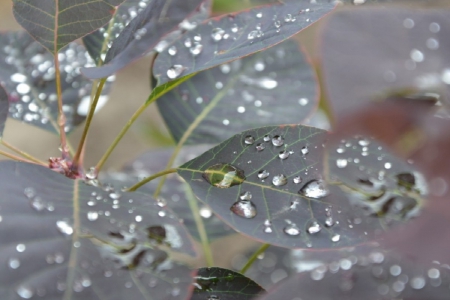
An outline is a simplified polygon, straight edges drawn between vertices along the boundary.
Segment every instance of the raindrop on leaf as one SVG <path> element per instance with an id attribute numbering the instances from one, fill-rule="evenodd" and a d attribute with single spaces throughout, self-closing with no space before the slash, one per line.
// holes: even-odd
<path id="1" fill-rule="evenodd" d="M 175 79 L 180 76 L 182 72 L 183 72 L 185 68 L 181 65 L 177 65 L 179 64 L 173 66 L 167 70 L 167 76 L 171 79 Z"/>
<path id="2" fill-rule="evenodd" d="M 288 224 L 283 230 L 287 235 L 292 236 L 296 236 L 300 235 L 300 230 L 295 224 L 291 223 L 292 224 Z"/>
<path id="3" fill-rule="evenodd" d="M 312 180 L 307 183 L 300 189 L 299 194 L 303 195 L 303 196 L 311 198 L 318 199 L 322 198 L 328 195 L 329 193 L 328 189 L 327 189 L 324 181 L 320 180 Z"/>
<path id="4" fill-rule="evenodd" d="M 258 178 L 261 179 L 267 179 L 265 178 L 269 177 L 270 173 L 269 172 L 265 170 L 262 170 L 258 172 Z"/>
<path id="5" fill-rule="evenodd" d="M 275 135 L 272 139 L 272 143 L 275 147 L 279 147 L 283 145 L 284 143 L 284 139 L 283 137 L 279 135 Z"/>
<path id="6" fill-rule="evenodd" d="M 241 217 L 246 218 L 248 219 L 253 218 L 257 215 L 256 206 L 249 200 L 242 200 L 235 202 L 230 208 L 230 210 L 235 214 Z"/>
<path id="7" fill-rule="evenodd" d="M 223 29 L 219 28 L 214 28 L 211 35 L 214 41 L 218 42 L 218 41 L 222 40 L 223 36 L 224 36 L 225 32 Z"/>
<path id="8" fill-rule="evenodd" d="M 311 220 L 307 226 L 307 232 L 310 234 L 315 234 L 321 231 L 322 227 L 321 226 L 316 220 Z"/>
<path id="9" fill-rule="evenodd" d="M 281 174 L 274 176 L 272 180 L 273 185 L 278 186 L 282 186 L 287 184 L 287 179 L 285 175 Z"/>
<path id="10" fill-rule="evenodd" d="M 244 171 L 230 164 L 219 163 L 221 164 L 216 164 L 212 166 L 205 170 L 202 176 L 207 182 L 216 187 L 221 188 L 228 188 L 232 186 L 241 184 L 245 180 Z"/>

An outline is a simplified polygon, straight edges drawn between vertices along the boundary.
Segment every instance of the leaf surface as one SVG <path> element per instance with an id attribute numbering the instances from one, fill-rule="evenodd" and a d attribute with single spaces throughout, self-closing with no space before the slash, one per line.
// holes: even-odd
<path id="1" fill-rule="evenodd" d="M 40 296 L 46 299 L 154 299 L 185 299 L 191 288 L 190 270 L 169 259 L 163 249 L 170 246 L 173 250 L 188 253 L 194 253 L 187 233 L 174 214 L 168 209 L 159 207 L 149 196 L 137 193 L 120 193 L 108 187 L 104 189 L 90 186 L 78 180 L 71 180 L 46 168 L 40 166 L 8 161 L 0 162 L 0 192 L 8 197 L 1 200 L 1 216 L 0 237 L 2 244 L 0 248 L 1 264 L 5 266 L 0 275 L 0 294 L 3 299 L 28 299 Z"/>
<path id="2" fill-rule="evenodd" d="M 58 110 L 54 64 L 53 57 L 43 47 L 24 31 L 0 33 L 0 44 L 5 45 L 0 52 L 0 80 L 4 83 L 4 87 L 10 98 L 10 109 L 9 116 L 16 119 L 55 133 L 59 133 L 57 122 Z M 84 78 L 79 72 L 79 67 L 94 64 L 83 46 L 75 43 L 70 43 L 66 49 L 59 53 L 62 89 L 63 107 L 66 117 L 66 132 L 70 132 L 85 119 L 88 112 L 92 82 Z M 98 109 L 106 103 L 113 78 L 109 78 L 99 101 Z"/>
<path id="3" fill-rule="evenodd" d="M 119 5 L 124 0 L 70 0 L 13 0 L 13 9 L 14 15 L 19 24 L 24 28 L 42 45 L 49 51 L 55 55 L 60 49 L 79 38 L 105 25 L 111 18 L 116 10 L 115 6 Z"/>
<path id="4" fill-rule="evenodd" d="M 226 269 L 215 267 L 210 268 L 200 268 L 197 274 L 194 293 L 191 300 L 211 299 L 232 300 L 237 299 L 241 300 L 252 299 L 265 290 L 252 280 L 236 272 Z"/>
<path id="5" fill-rule="evenodd" d="M 193 15 L 202 10 L 207 10 L 207 7 L 201 7 L 205 0 L 176 0 L 172 1 L 160 0 L 152 0 L 141 13 L 140 13 L 132 20 L 128 24 L 113 42 L 106 55 L 105 64 L 101 67 L 82 69 L 84 75 L 91 79 L 95 79 L 108 77 L 135 60 L 142 57 L 148 53 L 163 39 L 167 38 L 170 33 L 177 29 L 179 24 L 185 19 Z"/>
<path id="6" fill-rule="evenodd" d="M 159 84 L 163 84 L 178 77 L 201 71 L 248 55 L 262 50 L 284 41 L 313 23 L 328 13 L 334 8 L 334 4 L 328 3 L 328 1 L 313 4 L 308 0 L 291 0 L 280 3 L 259 7 L 229 15 L 213 18 L 202 23 L 195 29 L 187 33 L 170 46 L 177 49 L 176 54 L 170 55 L 170 47 L 156 58 L 153 69 L 153 73 Z M 183 71 L 176 76 L 171 75 L 169 71 L 173 66 L 182 66 Z M 192 53 L 196 53 L 201 48 L 201 52 L 194 57 Z"/>
<path id="7" fill-rule="evenodd" d="M 287 41 L 274 47 L 239 60 L 197 74 L 158 99 L 158 107 L 176 141 L 185 140 L 187 144 L 210 143 L 218 143 L 228 138 L 235 133 L 251 128 L 290 123 L 301 123 L 313 113 L 317 105 L 318 97 L 318 90 L 315 74 L 306 58 L 294 41 Z"/>
<path id="8" fill-rule="evenodd" d="M 5 126 L 5 123 L 8 115 L 9 107 L 9 101 L 8 96 L 5 90 L 1 85 L 0 88 L 0 140 L 2 137 Z"/>

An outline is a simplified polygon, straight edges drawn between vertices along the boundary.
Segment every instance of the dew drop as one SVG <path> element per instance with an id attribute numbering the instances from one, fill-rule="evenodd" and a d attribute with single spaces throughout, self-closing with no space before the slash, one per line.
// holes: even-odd
<path id="1" fill-rule="evenodd" d="M 244 143 L 247 145 L 252 145 L 255 141 L 254 137 L 250 135 L 247 135 L 244 140 Z"/>
<path id="2" fill-rule="evenodd" d="M 282 186 L 287 184 L 287 179 L 285 175 L 281 174 L 274 176 L 272 180 L 273 185 L 278 186 Z"/>
<path id="3" fill-rule="evenodd" d="M 225 74 L 226 74 L 230 73 L 231 69 L 230 65 L 228 64 L 221 64 L 223 65 L 219 65 L 221 66 L 219 67 L 222 73 Z"/>
<path id="4" fill-rule="evenodd" d="M 387 169 L 391 169 L 392 165 L 391 163 L 387 162 L 384 164 L 384 168 Z"/>
<path id="5" fill-rule="evenodd" d="M 300 176 L 296 176 L 295 178 L 294 176 L 293 182 L 296 184 L 300 184 L 302 182 L 302 178 Z"/>
<path id="6" fill-rule="evenodd" d="M 29 298 L 33 297 L 34 293 L 32 289 L 23 285 L 20 285 L 16 290 L 16 292 L 21 298 L 26 299 L 31 299 Z"/>
<path id="7" fill-rule="evenodd" d="M 413 49 L 410 54 L 411 59 L 416 62 L 422 62 L 424 59 L 424 54 L 420 51 L 416 49 Z"/>
<path id="8" fill-rule="evenodd" d="M 232 186 L 241 184 L 245 180 L 244 171 L 230 164 L 221 163 L 208 167 L 204 172 L 202 176 L 207 182 L 216 187 L 221 188 L 228 188 Z"/>
<path id="9" fill-rule="evenodd" d="M 247 192 L 242 193 L 239 198 L 242 200 L 251 200 L 252 196 L 252 194 L 250 192 L 246 191 Z"/>
<path id="10" fill-rule="evenodd" d="M 203 49 L 203 45 L 199 43 L 195 43 L 194 46 L 189 49 L 190 53 L 194 56 L 196 56 L 200 54 L 201 54 L 201 53 Z"/>
<path id="11" fill-rule="evenodd" d="M 425 287 L 426 283 L 425 278 L 424 278 L 420 276 L 412 278 L 410 284 L 413 289 L 421 289 Z"/>
<path id="12" fill-rule="evenodd" d="M 284 150 L 278 153 L 280 154 L 278 155 L 280 159 L 284 160 L 288 158 L 290 155 L 290 153 L 286 150 Z"/>
<path id="13" fill-rule="evenodd" d="M 270 135 L 265 135 L 263 138 L 264 142 L 269 142 L 271 138 Z"/>
<path id="14" fill-rule="evenodd" d="M 284 143 L 284 139 L 283 137 L 279 135 L 275 135 L 272 139 L 272 143 L 275 147 L 279 147 L 283 145 Z"/>
<path id="15" fill-rule="evenodd" d="M 264 150 L 265 148 L 265 144 L 261 143 L 258 143 L 256 146 L 256 150 L 259 152 Z"/>
<path id="16" fill-rule="evenodd" d="M 135 221 L 137 222 L 141 222 L 143 219 L 144 218 L 140 215 L 136 215 L 138 216 L 135 216 Z"/>
<path id="17" fill-rule="evenodd" d="M 258 172 L 258 175 L 257 175 L 259 179 L 267 179 L 265 178 L 269 177 L 270 173 L 269 172 L 265 170 L 262 170 Z"/>
<path id="18" fill-rule="evenodd" d="M 308 146 L 304 146 L 303 148 L 302 146 L 301 152 L 303 156 L 307 155 L 309 153 L 309 149 Z"/>
<path id="19" fill-rule="evenodd" d="M 222 40 L 223 36 L 224 36 L 225 32 L 223 29 L 219 28 L 214 28 L 211 35 L 214 41 L 218 42 L 218 41 Z"/>
<path id="20" fill-rule="evenodd" d="M 11 258 L 8 260 L 8 264 L 11 269 L 18 269 L 20 267 L 20 263 L 19 259 L 15 258 Z"/>
<path id="21" fill-rule="evenodd" d="M 211 218 L 212 214 L 211 208 L 210 210 L 208 207 L 204 206 L 200 208 L 199 212 L 201 217 L 206 218 L 204 219 L 208 219 Z"/>
<path id="22" fill-rule="evenodd" d="M 264 70 L 265 68 L 265 64 L 261 61 L 259 61 L 255 63 L 254 68 L 256 71 L 260 72 Z"/>
<path id="23" fill-rule="evenodd" d="M 248 219 L 253 218 L 257 215 L 256 206 L 249 200 L 242 200 L 235 202 L 230 208 L 230 210 L 235 214 L 241 217 L 246 218 Z"/>
<path id="24" fill-rule="evenodd" d="M 334 242 L 339 242 L 340 240 L 340 235 L 338 234 L 336 234 L 332 236 L 331 241 Z"/>
<path id="25" fill-rule="evenodd" d="M 337 159 L 336 162 L 336 166 L 339 168 L 344 168 L 346 167 L 348 163 L 347 159 L 341 158 L 339 159 Z"/>
<path id="26" fill-rule="evenodd" d="M 35 211 L 40 211 L 44 210 L 46 206 L 45 204 L 40 197 L 36 197 L 32 199 L 30 203 L 33 209 L 37 210 Z"/>
<path id="27" fill-rule="evenodd" d="M 310 234 L 315 234 L 321 231 L 322 229 L 321 225 L 315 220 L 311 220 L 313 221 L 310 221 L 307 227 L 307 232 Z"/>
<path id="28" fill-rule="evenodd" d="M 429 25 L 429 30 L 433 33 L 438 33 L 440 30 L 440 25 L 437 23 L 434 22 Z"/>
<path id="29" fill-rule="evenodd" d="M 306 106 L 309 102 L 310 101 L 306 98 L 300 98 L 298 101 L 298 103 L 302 106 Z"/>
<path id="30" fill-rule="evenodd" d="M 403 21 L 403 26 L 408 29 L 410 29 L 414 27 L 415 23 L 412 19 L 408 18 Z"/>
<path id="31" fill-rule="evenodd" d="M 61 221 L 61 220 L 56 222 L 57 229 L 62 233 L 69 236 L 73 234 L 73 227 L 66 221 Z"/>
<path id="32" fill-rule="evenodd" d="M 318 199 L 322 198 L 328 195 L 329 193 L 328 189 L 327 189 L 324 181 L 320 180 L 312 180 L 307 183 L 300 189 L 299 193 L 303 196 L 311 198 Z"/>
<path id="33" fill-rule="evenodd" d="M 176 55 L 177 54 L 177 50 L 176 46 L 172 46 L 168 48 L 168 54 L 172 56 Z"/>
<path id="34" fill-rule="evenodd" d="M 295 224 L 291 223 L 292 224 L 288 224 L 283 230 L 287 235 L 292 236 L 296 236 L 300 235 L 300 230 Z"/>
<path id="35" fill-rule="evenodd" d="M 176 64 L 178 65 L 173 65 L 172 67 L 168 69 L 167 74 L 167 76 L 171 79 L 175 79 L 180 76 L 182 72 L 183 72 L 185 68 L 181 65 L 180 65 Z"/>
<path id="36" fill-rule="evenodd" d="M 87 214 L 87 219 L 90 221 L 94 221 L 98 219 L 98 212 L 94 211 L 89 211 Z"/>
<path id="37" fill-rule="evenodd" d="M 16 247 L 17 252 L 21 253 L 25 251 L 26 250 L 26 246 L 23 244 L 18 244 Z"/>
<path id="38" fill-rule="evenodd" d="M 192 40 L 190 38 L 186 38 L 184 42 L 184 46 L 188 48 L 192 47 Z"/>

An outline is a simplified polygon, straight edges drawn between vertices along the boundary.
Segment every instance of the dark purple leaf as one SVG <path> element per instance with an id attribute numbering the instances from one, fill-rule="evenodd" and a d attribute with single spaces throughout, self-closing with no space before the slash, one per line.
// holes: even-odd
<path id="1" fill-rule="evenodd" d="M 190 270 L 169 259 L 163 248 L 169 246 L 174 250 L 192 254 L 193 250 L 188 234 L 173 213 L 169 210 L 161 207 L 148 196 L 138 193 L 122 193 L 107 187 L 103 189 L 90 186 L 79 180 L 71 180 L 46 168 L 40 166 L 9 161 L 0 162 L 0 193 L 7 196 L 0 199 L 1 213 L 0 240 L 1 265 L 5 266 L 0 273 L 0 294 L 3 299 L 35 298 L 39 296 L 49 300 L 64 299 L 148 299 L 152 297 L 156 299 L 185 299 L 191 290 Z"/>
<path id="2" fill-rule="evenodd" d="M 322 48 L 323 71 L 327 92 L 334 112 L 339 119 L 344 115 L 357 110 L 371 100 L 384 97 L 391 94 L 408 94 L 415 93 L 436 95 L 442 103 L 450 104 L 450 64 L 449 59 L 450 43 L 447 37 L 450 30 L 450 25 L 448 21 L 450 14 L 448 10 L 440 9 L 421 10 L 395 7 L 364 7 L 364 8 L 342 10 L 331 16 L 325 26 Z"/>
<path id="3" fill-rule="evenodd" d="M 391 300 L 395 299 L 414 300 L 444 300 L 448 295 L 448 286 L 450 282 L 450 273 L 447 267 L 438 263 L 429 264 L 425 266 L 416 265 L 411 261 L 378 251 L 374 251 L 366 255 L 352 255 L 323 265 L 310 272 L 299 274 L 287 280 L 258 299 L 263 300 L 295 299 L 310 300 L 330 300 L 334 299 L 345 300 Z"/>
<path id="4" fill-rule="evenodd" d="M 170 33 L 177 29 L 180 23 L 186 19 L 202 10 L 207 10 L 207 7 L 201 6 L 206 0 L 179 0 L 175 1 L 157 0 L 152 0 L 141 13 L 140 13 L 132 20 L 128 24 L 114 41 L 111 46 L 106 55 L 104 66 L 93 68 L 83 69 L 83 74 L 91 79 L 103 78 L 111 75 L 135 60 L 142 57 L 148 53 L 163 39 L 167 38 Z"/>
<path id="5" fill-rule="evenodd" d="M 9 107 L 9 101 L 8 96 L 6 92 L 2 86 L 0 84 L 0 140 L 2 137 L 5 125 L 6 120 L 8 115 Z"/>
<path id="6" fill-rule="evenodd" d="M 264 292 L 263 288 L 252 280 L 239 273 L 226 269 L 215 267 L 210 268 L 200 268 L 197 274 L 194 292 L 191 300 L 217 299 L 224 300 L 247 300 L 255 298 L 260 293 Z"/>
<path id="7" fill-rule="evenodd" d="M 124 185 L 129 187 L 141 180 L 151 175 L 164 169 L 173 149 L 165 149 L 161 150 L 153 150 L 145 153 L 126 165 L 120 172 L 116 173 L 108 172 L 100 177 L 103 183 L 110 183 L 118 185 L 121 189 Z M 200 240 L 194 217 L 188 204 L 189 188 L 179 176 L 175 174 L 170 174 L 158 197 L 159 204 L 165 205 L 176 213 L 178 217 L 182 219 L 184 225 L 192 236 L 196 239 Z M 203 222 L 210 241 L 235 233 L 232 229 L 217 217 L 213 213 L 208 206 L 198 202 Z M 207 145 L 184 147 L 178 156 L 175 165 L 179 165 L 201 154 L 212 147 Z M 158 184 L 158 180 L 154 180 L 141 187 L 138 191 L 152 196 Z"/>
<path id="8" fill-rule="evenodd" d="M 159 55 L 155 61 L 153 72 L 158 81 L 158 86 L 178 77 L 201 71 L 248 55 L 270 47 L 287 39 L 313 23 L 333 9 L 334 5 L 327 1 L 313 4 L 310 0 L 288 0 L 281 3 L 254 8 L 250 10 L 210 19 L 202 23 L 194 30 L 187 33 L 171 45 L 167 50 Z M 172 68 L 180 65 L 181 72 L 171 72 Z"/>
<path id="9" fill-rule="evenodd" d="M 302 123 L 311 115 L 317 106 L 318 92 L 315 74 L 304 55 L 294 41 L 287 41 L 274 47 L 245 58 L 200 73 L 184 82 L 158 100 L 158 106 L 176 141 L 187 138 L 187 144 L 210 143 L 218 143 L 236 133 L 248 129 L 268 125 L 274 125 L 290 123 Z"/>
<path id="10" fill-rule="evenodd" d="M 2 47 L 0 54 L 0 80 L 8 94 L 10 98 L 10 105 L 9 116 L 13 118 L 36 126 L 55 133 L 59 132 L 57 122 L 58 110 L 54 64 L 53 57 L 37 42 L 25 32 L 11 32 L 0 34 L 0 43 Z M 83 46 L 76 43 L 70 43 L 67 48 L 59 54 L 62 87 L 63 107 L 66 117 L 66 131 L 68 132 L 72 130 L 83 121 L 88 112 L 90 98 L 92 86 L 92 82 L 84 78 L 79 71 L 79 67 L 94 65 Z M 113 78 L 109 78 L 99 102 L 98 108 L 105 104 L 110 87 Z"/>
<path id="11" fill-rule="evenodd" d="M 178 173 L 188 182 L 199 199 L 210 206 L 212 210 L 237 231 L 260 241 L 288 248 L 340 248 L 365 243 L 377 237 L 383 230 L 385 225 L 378 216 L 368 216 L 363 207 L 355 206 L 338 186 L 326 186 L 323 176 L 324 145 L 328 134 L 322 130 L 302 125 L 285 125 L 278 127 L 265 127 L 247 131 L 233 137 L 180 167 Z"/>
<path id="12" fill-rule="evenodd" d="M 38 1 L 34 0 L 13 0 L 13 9 L 14 15 L 19 24 L 24 28 L 41 44 L 49 51 L 55 55 L 60 49 L 79 38 L 105 25 L 111 18 L 116 10 L 115 6 L 117 6 L 124 0 L 103 0 L 99 1 L 83 0 L 42 0 Z"/>

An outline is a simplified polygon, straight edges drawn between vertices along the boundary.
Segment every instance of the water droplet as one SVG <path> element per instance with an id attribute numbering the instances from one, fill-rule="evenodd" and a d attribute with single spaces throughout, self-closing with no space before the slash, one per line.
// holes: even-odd
<path id="1" fill-rule="evenodd" d="M 287 14 L 284 18 L 284 21 L 287 23 L 292 21 L 293 19 L 292 15 L 291 14 Z"/>
<path id="2" fill-rule="evenodd" d="M 306 106 L 309 102 L 310 101 L 306 98 L 300 98 L 298 101 L 298 103 L 302 106 Z"/>
<path id="3" fill-rule="evenodd" d="M 413 28 L 415 24 L 413 20 L 409 18 L 405 19 L 403 22 L 403 26 L 408 29 L 409 29 Z"/>
<path id="4" fill-rule="evenodd" d="M 56 222 L 57 229 L 62 233 L 69 236 L 70 235 L 72 235 L 74 230 L 73 231 L 73 227 L 66 221 L 61 221 L 61 220 Z"/>
<path id="5" fill-rule="evenodd" d="M 254 69 L 259 72 L 263 71 L 265 68 L 265 66 L 264 62 L 260 61 L 257 61 L 254 66 Z"/>
<path id="6" fill-rule="evenodd" d="M 246 218 L 248 219 L 253 218 L 257 215 L 256 206 L 249 200 L 242 200 L 235 202 L 230 208 L 230 210 L 235 214 L 241 217 Z"/>
<path id="7" fill-rule="evenodd" d="M 173 65 L 172 67 L 168 69 L 167 74 L 167 76 L 171 79 L 175 79 L 180 76 L 182 72 L 183 72 L 185 68 L 181 65 L 180 65 L 176 64 L 178 65 Z"/>
<path id="8" fill-rule="evenodd" d="M 16 290 L 16 292 L 21 298 L 25 299 L 29 299 L 34 296 L 34 291 L 30 288 L 23 285 L 20 285 Z"/>
<path id="9" fill-rule="evenodd" d="M 303 156 L 304 156 L 309 153 L 309 151 L 308 146 L 304 146 L 303 148 L 302 146 L 301 152 Z"/>
<path id="10" fill-rule="evenodd" d="M 426 42 L 427 47 L 432 50 L 435 50 L 439 48 L 439 41 L 433 38 L 429 38 Z"/>
<path id="11" fill-rule="evenodd" d="M 191 49 L 189 50 L 192 55 L 195 56 L 199 55 L 202 51 L 203 49 L 203 45 L 199 43 L 195 43 L 193 47 L 189 48 Z"/>
<path id="12" fill-rule="evenodd" d="M 410 284 L 413 289 L 421 289 L 425 287 L 426 283 L 425 278 L 420 276 L 412 278 Z"/>
<path id="13" fill-rule="evenodd" d="M 207 300 L 220 300 L 220 297 L 219 297 L 215 295 L 211 295 L 209 296 L 208 296 Z"/>
<path id="14" fill-rule="evenodd" d="M 176 55 L 177 54 L 177 50 L 176 46 L 172 46 L 168 48 L 168 54 L 172 56 Z"/>
<path id="15" fill-rule="evenodd" d="M 224 36 L 225 32 L 223 29 L 219 28 L 214 28 L 212 31 L 212 35 L 211 35 L 214 41 L 218 42 L 218 41 L 222 40 L 223 36 Z"/>
<path id="16" fill-rule="evenodd" d="M 138 216 L 135 216 L 135 221 L 137 222 L 141 222 L 143 219 L 144 218 L 140 215 L 136 215 Z"/>
<path id="17" fill-rule="evenodd" d="M 252 145 L 255 141 L 254 137 L 250 135 L 247 135 L 244 140 L 244 143 L 247 145 Z"/>
<path id="18" fill-rule="evenodd" d="M 212 212 L 211 209 L 205 206 L 204 206 L 200 208 L 199 212 L 201 216 L 202 217 L 206 219 L 208 219 L 212 216 Z"/>
<path id="19" fill-rule="evenodd" d="M 278 153 L 280 154 L 278 155 L 280 159 L 284 160 L 288 158 L 290 155 L 290 153 L 286 150 L 284 150 Z"/>
<path id="20" fill-rule="evenodd" d="M 134 34 L 134 38 L 137 40 L 139 40 L 147 33 L 147 29 L 145 28 L 140 28 L 142 29 L 138 29 Z M 164 49 L 166 47 L 159 45 L 159 47 L 155 47 L 155 48 L 158 52 L 162 52 L 158 50 Z"/>
<path id="21" fill-rule="evenodd" d="M 440 25 L 437 23 L 434 22 L 429 25 L 429 30 L 433 33 L 438 33 L 440 30 Z"/>
<path id="22" fill-rule="evenodd" d="M 340 240 L 340 235 L 338 234 L 334 234 L 331 239 L 332 242 L 339 242 Z"/>
<path id="23" fill-rule="evenodd" d="M 293 182 L 296 184 L 300 184 L 302 182 L 302 178 L 300 176 L 296 176 L 295 178 L 294 176 Z"/>
<path id="24" fill-rule="evenodd" d="M 353 0 L 353 5 L 360 5 L 365 3 L 367 1 L 365 0 Z"/>
<path id="25" fill-rule="evenodd" d="M 98 219 L 98 212 L 94 211 L 89 211 L 87 214 L 87 219 L 90 221 L 94 221 Z"/>
<path id="26" fill-rule="evenodd" d="M 266 142 L 270 141 L 271 138 L 270 135 L 265 135 L 263 138 L 264 141 Z"/>
<path id="27" fill-rule="evenodd" d="M 15 258 L 11 258 L 8 260 L 8 264 L 11 269 L 16 269 L 20 267 L 20 263 L 19 259 Z"/>
<path id="28" fill-rule="evenodd" d="M 237 108 L 237 112 L 240 113 L 244 113 L 246 110 L 244 106 L 240 106 Z"/>
<path id="29" fill-rule="evenodd" d="M 21 83 L 17 85 L 16 89 L 18 93 L 22 95 L 27 94 L 30 92 L 31 88 L 28 84 L 24 83 Z"/>
<path id="30" fill-rule="evenodd" d="M 283 230 L 287 235 L 292 236 L 296 236 L 300 235 L 300 230 L 295 224 L 291 223 L 292 224 L 288 224 Z"/>
<path id="31" fill-rule="evenodd" d="M 394 265 L 392 266 L 391 266 L 389 270 L 390 270 L 390 274 L 393 276 L 399 276 L 401 274 L 402 270 L 402 268 L 398 265 Z"/>
<path id="32" fill-rule="evenodd" d="M 285 175 L 281 174 L 274 176 L 272 180 L 273 185 L 278 186 L 282 186 L 287 184 L 287 179 Z"/>
<path id="33" fill-rule="evenodd" d="M 254 31 L 249 32 L 247 36 L 248 41 L 249 40 L 252 40 L 256 38 L 258 38 L 262 36 L 262 32 L 259 30 L 252 30 Z"/>
<path id="34" fill-rule="evenodd" d="M 260 12 L 259 11 L 256 15 L 257 18 L 262 18 L 262 15 L 264 15 Z"/>
<path id="35" fill-rule="evenodd" d="M 256 145 L 256 149 L 259 153 L 259 151 L 263 151 L 265 148 L 265 144 L 261 143 L 259 143 Z"/>
<path id="36" fill-rule="evenodd" d="M 26 250 L 26 246 L 23 244 L 18 244 L 16 247 L 17 252 L 21 253 L 25 251 Z"/>
<path id="37" fill-rule="evenodd" d="M 232 186 L 241 184 L 245 180 L 244 171 L 230 164 L 219 163 L 212 166 L 205 170 L 202 176 L 207 182 L 216 187 L 221 188 L 228 188 Z"/>
<path id="38" fill-rule="evenodd" d="M 411 59 L 416 62 L 422 62 L 424 59 L 424 54 L 420 51 L 417 49 L 413 49 L 410 54 Z"/>
<path id="39" fill-rule="evenodd" d="M 385 170 L 386 169 L 390 169 L 392 166 L 392 164 L 388 162 L 387 161 L 384 165 Z"/>
<path id="40" fill-rule="evenodd" d="M 283 145 L 284 143 L 284 139 L 283 137 L 279 135 L 275 135 L 272 139 L 272 143 L 274 146 L 279 147 Z"/>
<path id="41" fill-rule="evenodd" d="M 251 200 L 252 196 L 253 195 L 249 192 L 247 191 L 245 192 L 240 195 L 240 199 L 243 200 Z"/>
<path id="42" fill-rule="evenodd" d="M 344 168 L 346 167 L 348 163 L 347 159 L 341 158 L 339 159 L 337 159 L 336 162 L 336 166 L 339 168 Z"/>
<path id="43" fill-rule="evenodd" d="M 310 234 L 315 234 L 321 231 L 322 227 L 321 226 L 316 220 L 311 220 L 313 221 L 310 221 L 307 227 L 307 232 Z"/>
<path id="44" fill-rule="evenodd" d="M 226 74 L 230 73 L 231 69 L 230 65 L 228 64 L 221 64 L 223 65 L 219 65 L 221 66 L 219 67 L 222 73 L 225 74 Z"/>
<path id="45" fill-rule="evenodd" d="M 32 199 L 30 203 L 33 209 L 37 210 L 35 211 L 40 211 L 44 210 L 46 206 L 45 204 L 40 197 L 36 197 Z"/>
<path id="46" fill-rule="evenodd" d="M 262 170 L 258 172 L 258 178 L 261 179 L 266 179 L 270 174 L 269 172 L 265 170 Z"/>
<path id="47" fill-rule="evenodd" d="M 190 38 L 186 38 L 184 42 L 184 46 L 188 48 L 190 48 L 192 45 L 192 40 Z"/>
<path id="48" fill-rule="evenodd" d="M 322 198 L 328 195 L 330 193 L 329 192 L 324 181 L 320 180 L 313 180 L 306 183 L 298 193 L 306 197 L 318 199 Z"/>

